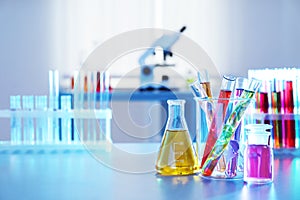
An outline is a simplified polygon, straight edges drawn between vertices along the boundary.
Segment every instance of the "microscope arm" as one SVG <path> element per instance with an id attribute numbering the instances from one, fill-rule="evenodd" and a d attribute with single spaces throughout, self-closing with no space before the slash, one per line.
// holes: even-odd
<path id="1" fill-rule="evenodd" d="M 163 50 L 164 56 L 164 60 L 165 60 L 167 55 L 168 55 L 172 56 L 172 52 L 170 50 L 172 46 L 176 43 L 180 36 L 180 35 L 186 28 L 184 25 L 180 30 L 179 32 L 169 35 L 163 35 L 159 38 L 152 44 L 150 48 L 148 48 L 146 52 L 139 58 L 139 62 L 140 66 L 141 66 L 145 65 L 145 61 L 148 56 L 156 54 L 155 53 L 155 48 L 157 47 L 161 47 Z"/>

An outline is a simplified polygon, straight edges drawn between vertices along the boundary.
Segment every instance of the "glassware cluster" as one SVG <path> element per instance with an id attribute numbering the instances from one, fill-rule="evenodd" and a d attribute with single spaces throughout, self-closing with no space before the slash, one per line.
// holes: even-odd
<path id="1" fill-rule="evenodd" d="M 243 179 L 249 183 L 267 183 L 273 180 L 272 162 L 273 158 L 273 153 L 268 142 L 268 132 L 264 130 L 273 128 L 263 124 L 259 124 L 262 133 L 258 134 L 257 124 L 247 125 L 250 130 L 247 136 L 244 135 L 242 124 L 242 120 L 250 105 L 254 104 L 256 95 L 261 86 L 261 81 L 255 78 L 248 78 L 229 76 L 223 76 L 221 87 L 216 98 L 213 97 L 207 73 L 198 72 L 198 79 L 189 86 L 195 96 L 196 108 L 196 142 L 194 146 L 185 122 L 183 104 L 184 100 L 168 100 L 169 117 L 157 158 L 156 167 L 158 174 L 165 175 L 185 175 L 199 173 L 203 177 L 227 179 Z M 261 174 L 261 171 L 267 173 L 267 167 L 269 167 L 268 176 Z M 247 170 L 245 175 L 243 169 Z"/>

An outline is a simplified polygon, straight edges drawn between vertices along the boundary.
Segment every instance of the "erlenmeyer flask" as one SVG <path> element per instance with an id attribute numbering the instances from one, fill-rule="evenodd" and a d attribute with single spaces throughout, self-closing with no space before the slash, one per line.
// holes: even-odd
<path id="1" fill-rule="evenodd" d="M 187 175 L 196 173 L 199 169 L 198 163 L 198 159 L 191 140 L 190 135 L 186 123 L 184 115 L 184 106 L 185 100 L 167 100 L 169 110 L 168 119 L 165 131 L 163 137 L 158 156 L 156 164 L 156 169 L 159 174 L 164 175 Z"/>

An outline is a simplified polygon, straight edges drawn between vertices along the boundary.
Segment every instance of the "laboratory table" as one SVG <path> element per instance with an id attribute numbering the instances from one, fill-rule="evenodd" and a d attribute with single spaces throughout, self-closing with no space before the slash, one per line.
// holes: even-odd
<path id="1" fill-rule="evenodd" d="M 153 200 L 164 199 L 256 199 L 300 199 L 300 158 L 296 156 L 286 155 L 276 155 L 274 165 L 274 181 L 272 184 L 252 186 L 246 184 L 241 180 L 219 180 L 205 179 L 198 175 L 182 176 L 175 176 L 163 177 L 156 174 L 154 168 L 157 151 L 159 147 L 159 143 L 119 143 L 103 148 L 98 149 L 89 145 L 31 146 L 22 146 L 0 145 L 0 199 L 106 199 L 149 199 Z"/>

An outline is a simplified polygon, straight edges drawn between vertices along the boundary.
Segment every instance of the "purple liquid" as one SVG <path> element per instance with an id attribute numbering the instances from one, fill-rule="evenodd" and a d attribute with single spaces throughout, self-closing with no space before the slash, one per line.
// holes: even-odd
<path id="1" fill-rule="evenodd" d="M 272 180 L 273 155 L 272 150 L 268 145 L 255 145 L 251 144 L 250 146 L 249 144 L 245 151 L 244 170 L 244 176 L 246 180 L 255 181 L 256 179 L 259 183 L 259 180 Z"/>

